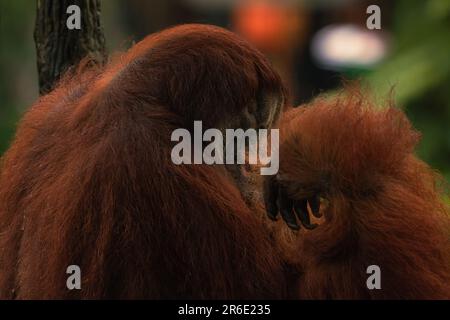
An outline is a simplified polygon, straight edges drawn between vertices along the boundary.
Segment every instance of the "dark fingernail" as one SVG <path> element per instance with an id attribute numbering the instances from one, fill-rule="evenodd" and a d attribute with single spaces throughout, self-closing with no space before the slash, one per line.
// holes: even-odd
<path id="1" fill-rule="evenodd" d="M 320 212 L 320 200 L 318 196 L 316 195 L 309 199 L 308 198 L 308 203 L 312 212 L 312 213 L 316 218 L 320 218 L 322 215 Z"/>
<path id="2" fill-rule="evenodd" d="M 297 231 L 301 228 L 300 227 L 298 224 L 288 223 L 287 223 L 288 227 L 293 230 Z"/>
<path id="3" fill-rule="evenodd" d="M 310 224 L 302 223 L 302 224 L 306 229 L 311 230 L 315 229 L 318 225 L 319 224 Z"/>

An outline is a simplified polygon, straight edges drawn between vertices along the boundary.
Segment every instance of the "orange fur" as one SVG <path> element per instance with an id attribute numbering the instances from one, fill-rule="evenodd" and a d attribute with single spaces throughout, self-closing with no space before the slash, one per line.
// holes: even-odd
<path id="1" fill-rule="evenodd" d="M 261 221 L 258 202 L 250 207 L 243 196 L 241 168 L 225 166 L 189 165 L 175 166 L 170 159 L 170 135 L 175 128 L 191 128 L 193 120 L 202 120 L 206 127 L 231 128 L 271 128 L 286 100 L 284 89 L 279 78 L 262 55 L 232 33 L 216 27 L 189 25 L 170 29 L 147 38 L 103 68 L 82 70 L 66 76 L 55 90 L 38 101 L 23 118 L 13 145 L 2 160 L 0 180 L 0 298 L 36 299 L 111 298 L 443 298 L 449 297 L 448 220 L 435 185 L 435 174 L 412 154 L 418 136 L 397 109 L 375 110 L 356 97 L 330 101 L 318 99 L 309 107 L 288 111 L 281 122 L 281 175 L 294 198 L 318 192 L 330 202 L 324 210 L 326 219 L 318 229 L 294 234 L 283 225 L 268 225 L 267 219 Z M 365 285 L 367 264 L 378 264 L 382 269 L 382 291 L 368 291 Z M 70 291 L 66 287 L 66 267 L 73 264 L 80 265 L 82 272 L 82 290 Z"/>
<path id="2" fill-rule="evenodd" d="M 280 175 L 293 198 L 304 198 L 318 192 L 329 204 L 323 210 L 325 221 L 317 229 L 304 233 L 296 242 L 300 249 L 299 257 L 303 275 L 299 282 L 299 295 L 303 298 L 360 298 L 419 299 L 450 298 L 450 228 L 448 210 L 443 204 L 436 174 L 413 154 L 419 138 L 402 112 L 392 106 L 379 110 L 361 93 L 350 90 L 337 98 L 329 99 L 319 98 L 306 107 L 292 110 L 284 115 L 281 128 Z M 366 268 L 370 265 L 377 265 L 381 268 L 382 290 L 368 290 L 366 286 Z"/>
<path id="3" fill-rule="evenodd" d="M 260 221 L 246 205 L 230 174 L 223 166 L 189 165 L 176 166 L 170 160 L 171 134 L 174 129 L 191 126 L 193 120 L 204 120 L 204 125 L 222 128 L 244 126 L 267 127 L 275 119 L 283 98 L 283 86 L 263 56 L 231 32 L 216 27 L 189 25 L 170 29 L 149 37 L 112 62 L 103 70 L 93 70 L 66 77 L 56 90 L 39 100 L 30 110 L 22 121 L 15 141 L 3 160 L 0 182 L 0 298 L 213 298 L 282 297 L 286 286 L 283 280 L 283 264 L 266 235 Z M 69 291 L 66 287 L 66 268 L 74 263 L 82 269 L 82 290 Z M 279 101 L 277 106 L 265 104 L 265 93 L 272 93 Z"/>

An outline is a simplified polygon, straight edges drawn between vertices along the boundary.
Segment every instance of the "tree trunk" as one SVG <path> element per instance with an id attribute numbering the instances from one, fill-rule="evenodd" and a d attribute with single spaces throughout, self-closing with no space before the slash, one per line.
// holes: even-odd
<path id="1" fill-rule="evenodd" d="M 105 44 L 105 40 L 102 28 L 100 15 L 101 11 L 100 0 L 37 0 L 37 12 L 34 36 L 36 47 L 40 94 L 45 94 L 52 90 L 56 82 L 60 79 L 61 75 L 71 67 L 77 65 L 84 57 L 89 56 L 93 63 L 103 63 L 106 57 Z M 81 29 L 69 30 L 66 23 L 71 14 L 67 14 L 67 8 L 71 5 L 77 5 L 81 10 Z"/>

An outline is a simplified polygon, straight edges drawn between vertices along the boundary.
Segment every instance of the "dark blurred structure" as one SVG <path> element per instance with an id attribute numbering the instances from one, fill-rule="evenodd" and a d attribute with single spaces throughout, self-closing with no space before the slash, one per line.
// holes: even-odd
<path id="1" fill-rule="evenodd" d="M 38 69 L 40 93 L 42 95 L 50 92 L 65 72 L 74 65 L 78 65 L 82 59 L 88 56 L 93 63 L 102 64 L 106 57 L 105 46 L 105 41 L 101 24 L 101 4 L 100 0 L 41 0 L 37 2 L 36 19 L 34 34 L 34 38 L 36 45 L 36 52 Z M 77 5 L 82 13 L 80 24 L 84 27 L 79 30 L 69 30 L 66 25 L 67 14 L 66 11 L 71 5 Z"/>
<path id="2" fill-rule="evenodd" d="M 223 26 L 241 34 L 267 55 L 279 71 L 290 90 L 293 104 L 301 104 L 324 92 L 331 92 L 340 86 L 342 78 L 361 79 L 368 83 L 379 97 L 385 97 L 391 88 L 395 86 L 395 98 L 399 106 L 405 109 L 415 125 L 424 135 L 419 151 L 420 156 L 443 173 L 450 180 L 450 92 L 450 43 L 447 38 L 450 33 L 450 0 L 411 1 L 407 0 L 390 1 L 338 0 L 172 0 L 110 0 L 102 1 L 103 11 L 102 15 L 106 36 L 106 42 L 109 52 L 123 50 L 146 35 L 170 26 L 182 23 L 207 23 Z M 37 85 L 36 60 L 32 35 L 34 20 L 35 4 L 28 0 L 0 2 L 0 150 L 5 150 L 14 130 L 14 125 L 20 112 L 27 108 L 37 96 Z M 381 30 L 367 30 L 366 25 L 367 15 L 366 10 L 369 5 L 378 5 L 381 10 Z M 324 64 L 323 57 L 328 59 Z"/>

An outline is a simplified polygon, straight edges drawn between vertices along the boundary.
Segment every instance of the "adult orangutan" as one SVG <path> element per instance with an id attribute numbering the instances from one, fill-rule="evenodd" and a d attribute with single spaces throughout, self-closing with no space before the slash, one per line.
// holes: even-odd
<path id="1" fill-rule="evenodd" d="M 445 213 L 430 169 L 411 154 L 416 135 L 400 112 L 393 109 L 382 111 L 361 108 L 359 100 L 316 101 L 309 107 L 289 111 L 281 122 L 280 173 L 266 182 L 265 194 L 269 216 L 275 219 L 279 209 L 289 226 L 296 229 L 295 211 L 305 227 L 312 229 L 306 202 L 318 216 L 318 195 L 330 202 L 320 210 L 326 219 L 315 230 L 293 233 L 281 225 L 274 225 L 262 219 L 259 209 L 243 196 L 246 176 L 239 166 L 204 165 L 174 165 L 171 160 L 171 133 L 179 127 L 191 130 L 194 120 L 201 120 L 206 128 L 269 128 L 274 125 L 286 101 L 284 88 L 279 78 L 262 55 L 234 34 L 213 26 L 185 25 L 151 35 L 103 68 L 83 70 L 66 76 L 54 91 L 40 99 L 23 118 L 14 142 L 2 161 L 0 181 L 0 297 L 9 299 L 54 298 L 362 298 L 445 298 L 449 296 L 448 232 Z M 384 287 L 376 291 L 367 290 L 365 268 L 371 264 L 380 265 Z M 68 265 L 79 265 L 82 271 L 82 290 L 69 290 L 66 286 Z"/>
<path id="2" fill-rule="evenodd" d="M 448 299 L 450 295 L 450 235 L 449 212 L 442 200 L 441 178 L 413 154 L 420 135 L 411 126 L 405 115 L 396 107 L 377 108 L 368 97 L 356 90 L 348 90 L 337 98 L 330 99 L 318 98 L 305 108 L 294 109 L 285 113 L 280 125 L 280 170 L 276 178 L 266 182 L 266 200 L 269 217 L 275 219 L 279 210 L 288 224 L 293 229 L 299 229 L 294 213 L 299 217 L 305 229 L 314 229 L 289 240 L 295 263 L 302 273 L 298 281 L 298 297 L 312 299 L 336 298 L 345 299 Z M 381 271 L 381 290 L 368 290 L 365 280 L 370 276 L 366 273 L 368 266 L 377 265 Z M 316 228 L 310 221 L 307 209 L 307 201 L 314 216 L 324 216 L 325 222 Z M 319 212 L 320 198 L 324 200 L 325 205 Z"/>

